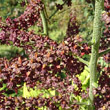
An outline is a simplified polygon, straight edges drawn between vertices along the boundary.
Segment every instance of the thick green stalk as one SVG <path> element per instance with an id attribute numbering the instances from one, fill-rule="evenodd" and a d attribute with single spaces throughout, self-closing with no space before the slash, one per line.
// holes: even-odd
<path id="1" fill-rule="evenodd" d="M 104 0 L 95 0 L 95 14 L 94 19 L 93 32 L 92 43 L 93 41 L 92 50 L 90 62 L 90 67 L 89 65 L 90 69 L 90 86 L 89 95 L 90 103 L 89 110 L 93 110 L 94 108 L 94 94 L 93 96 L 94 83 L 96 83 L 97 71 L 97 62 L 99 54 L 98 55 L 99 50 L 99 46 L 101 34 L 101 25 L 102 27 L 101 21 L 102 23 L 101 19 L 102 7 L 102 1 Z"/>
<path id="2" fill-rule="evenodd" d="M 48 25 L 47 20 L 43 9 L 40 13 L 42 21 L 43 27 L 43 32 L 44 30 L 43 34 L 45 35 L 48 35 Z"/>
<path id="3" fill-rule="evenodd" d="M 45 11 L 46 11 L 45 4 L 45 0 L 42 0 L 42 1 L 44 5 L 44 9 L 42 11 L 41 9 L 40 15 L 42 20 L 43 30 L 43 34 L 41 35 L 48 35 L 48 24 Z"/>

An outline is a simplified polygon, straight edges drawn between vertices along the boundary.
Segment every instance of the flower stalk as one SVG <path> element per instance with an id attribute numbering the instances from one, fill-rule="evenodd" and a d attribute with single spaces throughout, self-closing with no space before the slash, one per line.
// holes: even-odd
<path id="1" fill-rule="evenodd" d="M 92 48 L 90 62 L 89 69 L 90 67 L 90 82 L 89 97 L 90 101 L 89 110 L 94 110 L 94 96 L 93 91 L 94 87 L 93 84 L 96 83 L 97 83 L 97 77 L 96 79 L 97 75 L 97 62 L 99 55 L 99 47 L 101 35 L 101 31 L 102 23 L 101 19 L 102 7 L 103 0 L 95 0 L 95 11 L 94 20 L 93 29 L 93 33 L 92 42 L 94 42 L 92 46 Z"/>

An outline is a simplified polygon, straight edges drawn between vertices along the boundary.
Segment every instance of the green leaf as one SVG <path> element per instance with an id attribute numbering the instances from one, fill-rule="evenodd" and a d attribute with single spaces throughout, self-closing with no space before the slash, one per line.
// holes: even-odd
<path id="1" fill-rule="evenodd" d="M 90 76 L 89 69 L 86 65 L 85 68 L 83 72 L 81 74 L 77 75 L 77 76 L 81 82 L 82 84 L 82 89 L 85 90 L 86 90 L 86 89 L 89 85 Z"/>
<path id="2" fill-rule="evenodd" d="M 24 83 L 23 90 L 23 97 L 26 97 L 24 98 L 29 97 L 30 97 L 30 94 L 27 88 L 26 83 Z"/>

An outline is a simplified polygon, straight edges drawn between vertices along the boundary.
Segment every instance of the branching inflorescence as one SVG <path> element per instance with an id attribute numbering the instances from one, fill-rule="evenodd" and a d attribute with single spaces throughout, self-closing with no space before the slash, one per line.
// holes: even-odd
<path id="1" fill-rule="evenodd" d="M 58 110 L 60 105 L 64 109 L 71 109 L 78 110 L 79 106 L 75 101 L 70 101 L 71 94 L 78 96 L 87 95 L 83 91 L 81 81 L 75 76 L 79 74 L 84 71 L 84 66 L 90 64 L 85 60 L 83 59 L 84 55 L 89 55 L 91 51 L 91 47 L 89 47 L 87 43 L 82 42 L 84 39 L 79 36 L 79 25 L 77 22 L 76 16 L 71 14 L 70 17 L 71 17 L 68 24 L 67 36 L 59 45 L 54 41 L 52 41 L 49 37 L 45 36 L 37 35 L 32 31 L 28 31 L 28 28 L 37 23 L 42 26 L 40 14 L 44 7 L 43 3 L 39 0 L 30 0 L 29 4 L 28 4 L 26 9 L 23 14 L 19 17 L 12 20 L 9 18 L 6 19 L 6 23 L 0 22 L 0 26 L 1 30 L 0 35 L 0 43 L 9 45 L 12 44 L 16 46 L 24 48 L 26 54 L 28 54 L 28 58 L 19 55 L 9 60 L 5 58 L 0 58 L 0 87 L 3 87 L 6 83 L 6 89 L 0 91 L 0 109 L 7 109 L 11 108 L 13 110 L 16 108 L 25 110 L 26 108 L 30 109 L 35 110 L 39 107 L 47 107 L 51 110 Z M 37 97 L 24 98 L 22 97 L 5 97 L 4 93 L 5 93 L 7 89 L 15 91 L 17 93 L 22 86 L 23 86 L 24 81 L 28 87 L 34 88 L 36 85 L 38 89 L 48 89 L 50 88 L 56 91 L 58 94 L 52 97 L 47 98 L 43 98 L 42 95 Z M 110 22 L 106 21 L 106 29 L 103 35 L 107 37 L 101 38 L 101 42 L 100 49 L 102 52 L 108 46 L 109 42 L 109 23 Z M 102 72 L 102 76 L 100 77 L 99 82 L 100 88 L 96 89 L 97 94 L 101 94 L 99 90 L 103 91 L 105 84 L 109 79 L 107 75 L 108 75 L 109 71 L 106 67 L 107 72 Z M 61 10 L 66 3 L 69 7 L 71 4 L 71 0 L 64 0 L 64 4 L 60 5 L 57 3 L 57 10 Z M 101 97 L 97 96 L 94 103 L 97 109 L 100 108 L 98 104 L 103 102 Z M 106 17 L 109 17 L 108 1 L 105 1 L 105 7 L 107 10 Z M 107 20 L 104 15 L 102 19 Z M 107 85 L 107 89 L 109 92 L 109 85 Z M 106 94 L 102 95 L 108 97 Z"/>

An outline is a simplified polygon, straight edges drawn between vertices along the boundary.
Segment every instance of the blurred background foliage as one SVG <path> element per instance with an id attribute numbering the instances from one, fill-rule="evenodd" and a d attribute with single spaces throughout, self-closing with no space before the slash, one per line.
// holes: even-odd
<path id="1" fill-rule="evenodd" d="M 71 15 L 76 16 L 78 24 L 79 24 L 80 28 L 80 32 L 79 34 L 88 41 L 89 40 L 91 39 L 92 35 L 92 31 L 93 17 L 94 13 L 93 12 L 93 8 L 92 3 L 87 3 L 86 0 L 72 0 L 72 6 L 70 7 L 65 6 L 64 5 L 63 10 L 59 11 L 55 14 L 55 16 L 51 17 L 53 18 L 49 20 L 49 28 L 50 38 L 59 42 L 66 36 L 66 32 L 68 24 L 70 18 L 70 14 L 73 14 Z M 52 14 L 54 11 L 56 7 L 55 6 L 56 3 L 61 4 L 63 4 L 63 1 L 61 0 L 51 0 L 49 1 L 47 0 L 45 3 L 48 14 L 48 16 Z"/>
<path id="2" fill-rule="evenodd" d="M 70 17 L 70 13 L 77 17 L 78 24 L 80 25 L 80 36 L 81 36 L 87 40 L 87 41 L 91 39 L 92 33 L 93 15 L 93 7 L 91 3 L 87 3 L 86 0 L 72 0 L 72 6 L 70 7 L 66 7 L 68 6 L 64 5 L 63 10 L 59 10 L 51 19 L 48 19 L 51 14 L 56 10 L 56 3 L 61 4 L 63 4 L 63 0 L 43 0 L 46 7 L 47 16 L 49 29 L 49 37 L 54 40 L 58 42 L 61 42 L 66 36 L 66 32 L 68 24 Z M 23 6 L 23 2 L 27 3 L 27 0 L 0 0 L 0 17 L 1 15 L 3 22 L 7 17 L 11 17 L 13 19 L 18 16 L 20 16 L 23 12 L 25 8 L 25 6 Z M 39 29 L 40 28 L 35 25 L 28 29 L 30 30 L 34 30 L 35 33 L 38 33 Z"/>
<path id="3" fill-rule="evenodd" d="M 23 1 L 21 0 L 0 0 L 0 17 L 1 15 L 3 22 L 7 17 L 11 17 L 12 19 L 18 16 L 23 13 L 25 7 L 22 7 L 20 3 Z"/>

